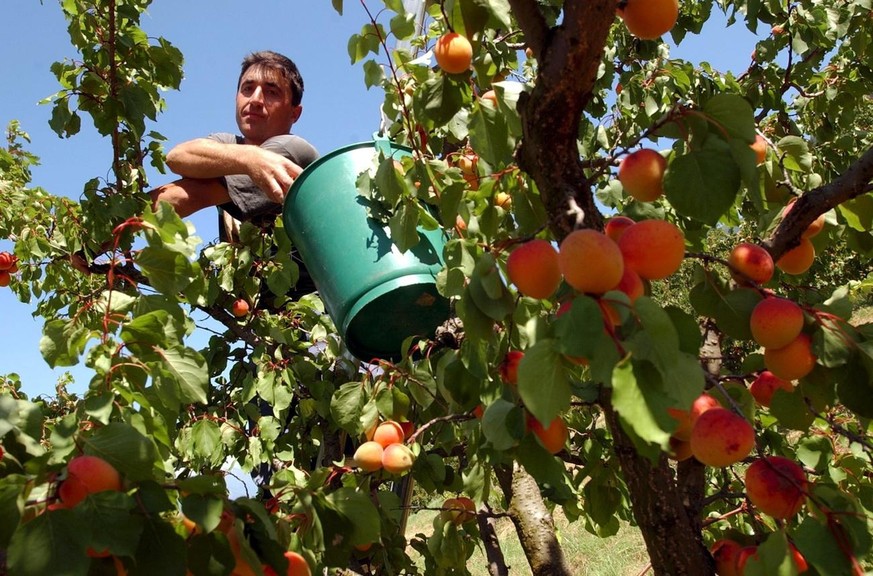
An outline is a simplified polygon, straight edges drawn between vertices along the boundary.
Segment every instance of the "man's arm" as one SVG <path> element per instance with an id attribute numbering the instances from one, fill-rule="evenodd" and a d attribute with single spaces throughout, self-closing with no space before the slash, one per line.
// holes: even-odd
<path id="1" fill-rule="evenodd" d="M 166 158 L 167 164 L 173 172 L 186 178 L 207 179 L 237 174 L 247 174 L 272 202 L 283 203 L 285 194 L 295 179 L 303 171 L 300 166 L 281 155 L 254 145 L 219 142 L 208 138 L 198 138 L 180 144 L 171 149 Z"/>

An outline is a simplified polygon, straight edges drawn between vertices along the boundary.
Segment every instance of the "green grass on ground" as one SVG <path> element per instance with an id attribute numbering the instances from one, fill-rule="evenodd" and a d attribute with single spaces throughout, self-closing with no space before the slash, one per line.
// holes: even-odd
<path id="1" fill-rule="evenodd" d="M 575 576 L 639 576 L 648 565 L 649 560 L 641 534 L 636 528 L 625 526 L 614 536 L 602 539 L 586 531 L 582 520 L 570 524 L 559 510 L 555 514 L 558 537 L 569 565 L 573 567 Z M 521 548 L 514 526 L 509 519 L 503 518 L 497 520 L 496 530 L 503 554 L 513 576 L 530 576 L 531 571 Z M 412 539 L 418 532 L 430 537 L 433 531 L 433 517 L 438 513 L 431 510 L 424 510 L 410 515 L 407 527 L 407 538 Z M 484 552 L 478 548 L 468 562 L 468 568 L 474 576 L 489 576 Z M 416 558 L 417 554 L 411 547 L 408 551 Z M 424 564 L 420 561 L 419 565 L 422 569 Z"/>

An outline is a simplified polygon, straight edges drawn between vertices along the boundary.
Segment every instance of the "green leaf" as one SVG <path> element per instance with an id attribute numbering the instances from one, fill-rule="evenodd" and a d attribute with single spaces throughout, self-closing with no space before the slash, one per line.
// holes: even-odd
<path id="1" fill-rule="evenodd" d="M 87 574 L 90 558 L 84 553 L 90 536 L 90 528 L 80 522 L 76 513 L 71 510 L 52 510 L 44 513 L 21 526 L 13 535 L 9 546 L 7 559 L 9 574 L 13 576 L 38 576 L 83 575 Z"/>
<path id="2" fill-rule="evenodd" d="M 772 532 L 763 543 L 757 546 L 756 553 L 748 559 L 743 572 L 744 576 L 796 576 L 797 570 L 792 557 L 789 553 L 786 535 L 782 532 Z"/>
<path id="3" fill-rule="evenodd" d="M 360 545 L 379 541 L 381 536 L 380 517 L 379 513 L 367 494 L 350 488 L 341 488 L 327 496 L 327 503 L 333 510 L 348 520 L 351 528 L 350 541 L 351 545 Z"/>
<path id="4" fill-rule="evenodd" d="M 810 411 L 806 403 L 801 387 L 797 386 L 792 393 L 785 391 L 778 391 L 773 397 L 770 407 L 771 414 L 776 417 L 781 425 L 791 429 L 804 431 L 808 430 L 814 420 L 814 416 Z"/>
<path id="5" fill-rule="evenodd" d="M 333 7 L 339 15 L 342 15 L 343 11 L 343 0 L 331 0 L 332 5 Z"/>
<path id="6" fill-rule="evenodd" d="M 106 426 L 99 428 L 90 436 L 83 439 L 85 454 L 99 456 L 111 464 L 131 482 L 152 479 L 155 469 L 155 462 L 156 450 L 153 442 L 129 424 L 118 422 L 114 422 Z"/>
<path id="7" fill-rule="evenodd" d="M 108 550 L 112 554 L 118 556 L 131 556 L 135 553 L 143 528 L 143 519 L 141 515 L 131 513 L 137 504 L 133 497 L 123 492 L 104 491 L 91 495 L 76 509 L 81 522 L 93 527 L 89 545 L 96 551 Z"/>
<path id="8" fill-rule="evenodd" d="M 806 516 L 792 535 L 792 539 L 795 544 L 808 563 L 816 569 L 821 576 L 847 576 L 853 573 L 845 554 L 841 549 L 829 527 L 810 516 Z"/>
<path id="9" fill-rule="evenodd" d="M 360 382 L 348 382 L 339 387 L 331 399 L 330 407 L 332 416 L 338 426 L 356 437 L 364 432 L 361 422 L 361 417 L 366 399 L 365 398 L 363 389 Z"/>
<path id="10" fill-rule="evenodd" d="M 129 572 L 130 576 L 143 576 L 159 574 L 170 576 L 186 576 L 186 558 L 185 541 L 180 535 L 176 533 L 172 525 L 159 517 L 147 518 L 135 556 L 135 561 Z"/>
<path id="11" fill-rule="evenodd" d="M 750 325 L 750 319 L 753 309 L 763 298 L 759 291 L 749 288 L 739 288 L 726 293 L 720 301 L 713 317 L 720 329 L 731 337 L 742 340 L 752 340 L 752 335 Z"/>
<path id="12" fill-rule="evenodd" d="M 728 136 L 727 141 L 731 138 L 738 138 L 749 144 L 753 143 L 755 139 L 755 119 L 752 107 L 744 97 L 734 94 L 722 93 L 711 98 L 703 105 L 703 112 L 716 122 L 720 128 L 727 132 Z M 722 135 L 720 129 L 713 132 Z"/>
<path id="13" fill-rule="evenodd" d="M 571 393 L 568 375 L 555 341 L 551 339 L 542 339 L 526 350 L 518 368 L 518 391 L 528 411 L 542 423 L 548 424 L 561 413 L 569 409 Z"/>
<path id="14" fill-rule="evenodd" d="M 205 404 L 208 400 L 209 380 L 208 370 L 205 360 L 199 352 L 183 345 L 176 345 L 162 351 L 161 355 L 163 359 L 162 367 L 178 386 L 180 393 L 180 401 L 186 404 L 195 403 Z"/>
<path id="15" fill-rule="evenodd" d="M 419 243 L 419 235 L 417 230 L 418 222 L 418 209 L 414 200 L 409 200 L 401 203 L 389 220 L 389 224 L 391 235 L 391 240 L 402 254 Z"/>
<path id="16" fill-rule="evenodd" d="M 207 463 L 214 467 L 218 467 L 224 461 L 224 452 L 222 448 L 220 427 L 216 422 L 209 420 L 202 419 L 197 421 L 191 426 L 190 434 L 187 438 L 191 441 L 186 445 L 189 452 L 193 458 L 200 462 Z"/>
<path id="17" fill-rule="evenodd" d="M 651 361 L 664 375 L 677 360 L 679 352 L 679 340 L 678 335 L 667 313 L 650 298 L 643 296 L 638 298 L 634 305 L 642 330 L 635 333 L 628 343 L 632 345 L 634 357 Z"/>
<path id="18" fill-rule="evenodd" d="M 39 346 L 41 354 L 51 368 L 76 365 L 87 343 L 93 332 L 82 326 L 75 320 L 54 319 L 49 321 L 45 324 Z"/>
<path id="19" fill-rule="evenodd" d="M 162 346 L 166 345 L 167 326 L 170 322 L 169 312 L 162 310 L 156 310 L 136 317 L 131 321 L 125 324 L 122 329 L 120 335 L 122 340 L 128 344 L 135 343 L 156 346 Z"/>
<path id="20" fill-rule="evenodd" d="M 193 281 L 191 263 L 185 255 L 176 251 L 161 247 L 153 247 L 149 246 L 141 250 L 136 257 L 136 264 L 141 268 L 143 273 L 149 280 L 153 288 L 165 294 L 170 295 L 180 292 Z"/>
<path id="21" fill-rule="evenodd" d="M 207 533 L 211 532 L 217 528 L 220 522 L 222 513 L 224 510 L 224 502 L 223 498 L 217 497 L 211 497 L 200 494 L 190 494 L 181 498 L 182 513 L 189 519 L 194 522 L 199 526 Z"/>
<path id="22" fill-rule="evenodd" d="M 438 127 L 446 124 L 460 111 L 464 104 L 471 100 L 471 89 L 466 82 L 453 80 L 450 75 L 441 74 L 425 81 L 417 92 L 414 107 L 416 113 L 431 120 Z"/>
<path id="23" fill-rule="evenodd" d="M 481 256 L 476 264 L 468 286 L 470 294 L 477 308 L 493 320 L 501 321 L 511 314 L 514 308 L 514 303 L 511 293 L 506 287 L 497 266 L 496 260 L 492 254 L 486 253 Z"/>
<path id="24" fill-rule="evenodd" d="M 469 136 L 471 145 L 482 159 L 495 169 L 501 169 L 514 161 L 513 154 L 516 142 L 509 129 L 503 113 L 496 108 L 485 106 L 479 106 L 474 109 L 469 120 Z"/>
<path id="25" fill-rule="evenodd" d="M 667 430 L 672 424 L 668 422 L 667 409 L 670 404 L 669 398 L 662 394 L 658 394 L 657 386 L 650 386 L 651 381 L 645 380 L 654 378 L 652 372 L 646 375 L 643 380 L 639 380 L 634 365 L 628 356 L 618 364 L 613 371 L 612 386 L 612 405 L 619 416 L 622 427 L 629 432 L 637 449 L 641 454 L 650 458 L 656 458 L 661 451 L 656 447 L 664 448 L 668 447 L 670 434 Z"/>
<path id="26" fill-rule="evenodd" d="M 502 451 L 508 450 L 518 444 L 520 438 L 524 435 L 525 425 L 522 410 L 514 403 L 501 399 L 497 399 L 486 408 L 482 417 L 481 427 L 485 437 L 495 450 Z"/>
<path id="27" fill-rule="evenodd" d="M 811 170 L 813 159 L 807 144 L 801 137 L 795 136 L 786 136 L 777 142 L 776 145 L 784 166 L 790 170 L 801 172 L 807 172 Z"/>
<path id="28" fill-rule="evenodd" d="M 397 40 L 404 40 L 412 37 L 415 33 L 415 14 L 411 12 L 409 13 L 402 13 L 391 18 L 389 25 L 390 30 Z"/>
<path id="29" fill-rule="evenodd" d="M 694 151 L 678 156 L 670 163 L 664 178 L 664 190 L 669 201 L 678 213 L 710 225 L 715 225 L 721 216 L 729 210 L 734 202 L 741 183 L 741 177 L 739 168 L 731 156 L 720 151 L 704 149 Z"/>
<path id="30" fill-rule="evenodd" d="M 18 527 L 25 504 L 25 489 L 29 480 L 24 475 L 12 474 L 0 479 L 0 515 L 4 520 L 0 525 L 0 549 L 6 549 L 9 545 L 10 539 Z"/>
<path id="31" fill-rule="evenodd" d="M 385 77 L 384 69 L 374 60 L 367 60 L 363 65 L 365 85 L 368 89 L 374 86 L 379 86 Z"/>

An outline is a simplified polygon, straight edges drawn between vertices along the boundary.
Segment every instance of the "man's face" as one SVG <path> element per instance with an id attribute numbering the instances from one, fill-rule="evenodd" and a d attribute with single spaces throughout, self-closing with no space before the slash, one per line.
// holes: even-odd
<path id="1" fill-rule="evenodd" d="M 259 145 L 271 137 L 289 133 L 292 125 L 299 118 L 303 106 L 293 106 L 290 87 L 279 71 L 263 67 L 251 66 L 242 77 L 236 96 L 236 119 L 240 130 L 247 144 Z"/>

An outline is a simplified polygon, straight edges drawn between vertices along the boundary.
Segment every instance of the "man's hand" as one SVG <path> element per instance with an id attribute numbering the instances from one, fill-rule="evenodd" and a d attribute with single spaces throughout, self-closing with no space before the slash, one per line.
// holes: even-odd
<path id="1" fill-rule="evenodd" d="M 290 187 L 302 171 L 300 166 L 280 154 L 254 146 L 247 146 L 246 151 L 250 158 L 246 163 L 246 172 L 252 180 L 264 193 L 271 201 L 282 204 Z"/>

